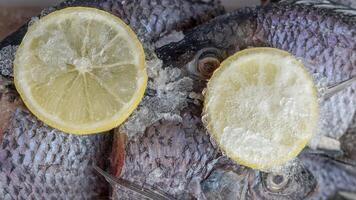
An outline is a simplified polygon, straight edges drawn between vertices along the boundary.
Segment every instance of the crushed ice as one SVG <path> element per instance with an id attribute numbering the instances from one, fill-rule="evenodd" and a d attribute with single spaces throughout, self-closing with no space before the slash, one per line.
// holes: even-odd
<path id="1" fill-rule="evenodd" d="M 181 70 L 179 68 L 169 67 L 163 68 L 163 64 L 161 60 L 157 59 L 154 59 L 147 61 L 147 67 L 149 79 L 145 97 L 144 97 L 139 106 L 125 123 L 119 127 L 119 131 L 126 133 L 129 137 L 139 133 L 143 133 L 147 127 L 151 125 L 155 122 L 162 119 L 171 120 L 181 120 L 180 111 L 188 105 L 188 98 L 193 88 L 193 80 L 190 78 L 182 76 Z"/>
<path id="2" fill-rule="evenodd" d="M 5 47 L 0 50 L 0 74 L 4 76 L 13 76 L 13 63 L 18 46 L 17 46 L 10 45 Z"/>
<path id="3" fill-rule="evenodd" d="M 178 31 L 172 31 L 172 32 L 168 34 L 163 36 L 156 42 L 155 43 L 156 48 L 158 48 L 173 42 L 177 42 L 183 39 L 184 37 L 184 35 L 182 31 L 176 32 Z"/>

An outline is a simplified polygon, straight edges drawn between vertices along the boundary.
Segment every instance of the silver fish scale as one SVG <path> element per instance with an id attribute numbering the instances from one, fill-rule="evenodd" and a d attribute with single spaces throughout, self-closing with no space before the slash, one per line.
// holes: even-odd
<path id="1" fill-rule="evenodd" d="M 148 39 L 158 39 L 158 37 L 175 30 L 180 30 L 186 28 L 191 27 L 209 19 L 212 17 L 222 13 L 222 7 L 217 6 L 216 0 L 204 1 L 204 3 L 197 1 L 171 0 L 142 0 L 120 1 L 111 0 L 102 3 L 102 7 L 106 10 L 119 16 L 123 16 L 125 21 L 129 23 L 131 28 L 135 30 L 139 37 L 145 41 Z M 192 24 L 191 18 L 197 19 L 196 20 L 195 24 Z M 212 6 L 216 6 L 215 10 L 212 10 Z"/>
<path id="2" fill-rule="evenodd" d="M 327 85 L 333 85 L 350 78 L 356 74 L 356 30 L 353 23 L 348 24 L 339 19 L 327 15 L 323 15 L 310 9 L 306 9 L 302 6 L 295 8 L 291 6 L 287 6 L 283 13 L 275 7 L 271 12 L 262 12 L 258 13 L 257 29 L 255 37 L 260 38 L 266 38 L 265 42 L 270 46 L 283 49 L 302 59 L 311 74 L 319 74 L 326 79 Z M 342 136 L 350 125 L 356 109 L 356 86 L 353 86 L 340 92 L 321 104 L 320 122 L 320 134 L 333 137 L 337 139 Z M 320 81 L 325 81 L 325 79 L 316 79 L 316 84 L 320 84 Z M 322 13 L 328 9 L 318 11 Z M 276 15 L 281 14 L 278 18 Z"/>
<path id="3" fill-rule="evenodd" d="M 345 134 L 340 138 L 341 147 L 343 152 L 344 152 L 346 157 L 352 159 L 352 160 L 356 160 L 356 113 L 353 118 L 353 123 L 349 128 Z"/>
<path id="4" fill-rule="evenodd" d="M 89 0 L 85 1 L 79 0 L 72 0 L 70 1 L 66 1 L 59 5 L 57 9 L 52 7 L 44 9 L 41 14 L 42 17 L 58 9 L 70 6 L 87 6 L 94 7 L 105 10 L 123 19 L 136 33 L 147 48 L 149 48 L 150 42 L 156 40 L 161 36 L 176 30 L 180 30 L 190 28 L 207 20 L 213 17 L 223 13 L 223 8 L 219 5 L 217 0 L 212 0 L 203 2 L 199 1 L 175 0 L 154 0 L 150 1 L 146 0 L 143 1 L 139 0 L 130 1 L 118 0 L 107 0 L 103 1 Z M 6 38 L 0 45 L 4 47 L 0 51 L 0 74 L 7 76 L 13 76 L 12 68 L 12 64 L 17 47 L 17 45 L 21 42 L 23 34 L 20 34 L 15 37 L 13 37 L 9 43 Z M 149 54 L 152 52 L 145 52 Z"/>
<path id="5" fill-rule="evenodd" d="M 4 133 L 0 131 L 0 170 L 0 199 L 108 199 L 109 184 L 105 181 L 90 167 L 95 164 L 104 169 L 109 158 L 112 140 L 112 134 L 84 136 L 78 136 L 68 135 L 44 125 L 25 110 L 17 110 L 10 121 L 10 125 Z M 206 2 L 200 1 L 177 0 L 171 1 L 166 0 L 143 2 L 137 0 L 131 1 L 107 0 L 103 1 L 93 0 L 70 0 L 54 8 L 46 9 L 41 16 L 58 9 L 70 6 L 88 6 L 106 10 L 119 16 L 130 25 L 147 47 L 150 43 L 162 34 L 167 33 L 174 29 L 178 30 L 193 26 L 224 11 L 215 0 Z M 0 61 L 4 61 L 5 65 L 0 65 L 0 73 L 4 76 L 12 76 L 12 63 L 16 48 L 26 31 L 26 26 L 0 43 L 0 47 L 5 47 L 0 52 Z M 152 54 L 151 50 L 147 49 L 146 54 Z"/>
<path id="6" fill-rule="evenodd" d="M 231 55 L 237 51 L 249 47 L 267 46 L 286 50 L 302 60 L 312 75 L 316 75 L 316 84 L 330 86 L 350 78 L 356 75 L 356 19 L 348 14 L 331 9 L 297 4 L 279 3 L 265 7 L 249 8 L 242 9 L 216 18 L 205 24 L 185 33 L 185 37 L 181 41 L 164 46 L 156 50 L 159 57 L 165 64 L 170 63 L 174 66 L 190 62 L 191 54 L 195 55 L 199 51 L 208 47 L 218 48 L 224 54 Z M 320 134 L 326 135 L 338 138 L 345 133 L 348 128 L 352 126 L 352 120 L 356 110 L 356 87 L 352 86 L 322 103 L 321 113 Z M 306 161 L 306 167 L 311 166 L 312 175 L 319 178 L 316 183 L 330 185 L 324 188 L 318 187 L 320 191 L 311 192 L 310 196 L 323 199 L 332 195 L 339 189 L 354 189 L 356 178 L 354 172 L 346 170 L 346 166 L 341 166 L 336 163 L 331 163 L 325 159 L 321 161 L 317 159 Z M 301 185 L 308 191 L 313 190 L 307 184 L 302 182 Z M 227 196 L 233 193 L 225 190 Z M 325 193 L 321 196 L 318 192 Z M 173 48 L 176 52 L 170 52 Z M 326 168 L 321 170 L 325 164 Z"/>
<path id="7" fill-rule="evenodd" d="M 318 187 L 316 189 L 313 194 L 306 198 L 308 200 L 322 200 L 331 199 L 330 197 L 334 195 L 336 192 L 341 190 L 346 191 L 355 191 L 356 181 L 356 172 L 355 168 L 351 166 L 347 166 L 336 161 L 323 157 L 315 155 L 301 155 L 300 158 L 304 164 L 313 175 L 316 179 L 318 183 Z"/>
<path id="8" fill-rule="evenodd" d="M 200 187 L 198 183 L 206 176 L 209 170 L 208 164 L 218 157 L 218 151 L 210 142 L 210 138 L 206 134 L 199 117 L 193 115 L 188 112 L 182 115 L 183 122 L 161 120 L 149 127 L 143 135 L 139 135 L 133 138 L 127 143 L 125 151 L 125 162 L 122 170 L 122 174 L 121 178 L 125 179 L 146 187 L 155 187 L 179 199 L 190 199 L 195 194 L 199 193 Z"/>
<path id="9" fill-rule="evenodd" d="M 111 149 L 107 144 L 112 140 L 112 135 L 108 134 L 103 134 L 92 136 L 84 136 L 80 137 L 69 135 L 48 127 L 26 111 L 19 109 L 14 114 L 13 119 L 10 126 L 4 135 L 0 150 L 0 182 L 5 184 L 0 185 L 0 197 L 12 199 L 48 199 L 52 198 L 59 199 L 84 199 L 97 198 L 106 193 L 108 189 L 106 182 L 90 166 L 94 164 L 105 167 L 105 158 Z"/>
<path id="10" fill-rule="evenodd" d="M 247 8 L 218 17 L 206 24 L 195 28 L 192 31 L 186 32 L 185 37 L 181 42 L 162 47 L 156 51 L 164 61 L 172 62 L 171 60 L 177 59 L 176 62 L 182 62 L 182 57 L 188 57 L 185 52 L 197 51 L 201 48 L 208 46 L 218 48 L 230 55 L 239 50 L 250 47 L 267 46 L 286 50 L 302 60 L 312 75 L 318 74 L 317 79 L 315 81 L 317 85 L 324 85 L 331 86 L 340 82 L 348 79 L 356 75 L 356 18 L 339 12 L 335 12 L 331 9 L 315 7 L 309 5 L 297 4 L 280 3 L 278 4 L 272 4 L 267 7 L 259 7 L 255 9 Z M 338 138 L 344 133 L 350 125 L 354 114 L 356 110 L 356 86 L 352 86 L 327 100 L 321 104 L 321 113 L 320 134 Z M 168 51 L 172 48 L 183 55 Z"/>

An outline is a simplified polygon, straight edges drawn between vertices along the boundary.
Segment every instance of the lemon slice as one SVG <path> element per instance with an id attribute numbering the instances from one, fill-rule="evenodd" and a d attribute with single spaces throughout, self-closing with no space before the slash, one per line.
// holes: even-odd
<path id="1" fill-rule="evenodd" d="M 272 48 L 253 48 L 238 52 L 223 62 L 210 79 L 206 90 L 204 106 L 204 118 L 208 131 L 228 157 L 243 165 L 260 170 L 267 170 L 283 164 L 296 156 L 308 142 L 316 131 L 318 122 L 318 101 L 316 88 L 311 77 L 305 69 L 302 63 L 287 52 Z"/>
<path id="2" fill-rule="evenodd" d="M 106 12 L 94 8 L 74 7 L 54 12 L 34 23 L 27 32 L 17 52 L 14 64 L 14 77 L 16 87 L 29 110 L 42 121 L 51 126 L 68 133 L 77 134 L 90 134 L 109 130 L 121 124 L 133 111 L 137 106 L 142 98 L 147 84 L 147 77 L 143 47 L 132 30 L 120 19 Z"/>

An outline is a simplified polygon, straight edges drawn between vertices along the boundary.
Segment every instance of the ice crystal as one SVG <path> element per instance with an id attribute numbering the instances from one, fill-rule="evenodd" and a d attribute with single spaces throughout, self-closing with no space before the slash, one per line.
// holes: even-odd
<path id="1" fill-rule="evenodd" d="M 18 47 L 19 46 L 14 46 L 10 45 L 5 47 L 0 50 L 0 74 L 4 76 L 13 76 L 13 68 L 12 70 L 13 65 L 13 61 L 15 57 L 16 51 Z"/>
<path id="2" fill-rule="evenodd" d="M 181 120 L 180 111 L 187 106 L 188 98 L 193 86 L 193 80 L 187 77 L 182 76 L 181 70 L 172 66 L 163 68 L 162 61 L 158 59 L 147 61 L 147 67 L 149 79 L 145 96 L 138 107 L 127 121 L 119 128 L 120 132 L 124 132 L 130 136 L 144 132 L 146 128 L 155 122 L 162 119 L 179 121 Z"/>

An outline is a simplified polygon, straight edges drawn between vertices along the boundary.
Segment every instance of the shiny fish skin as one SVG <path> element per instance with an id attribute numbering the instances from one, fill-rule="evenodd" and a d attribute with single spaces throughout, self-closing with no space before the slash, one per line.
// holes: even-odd
<path id="1" fill-rule="evenodd" d="M 173 196 L 178 199 L 191 199 L 201 197 L 201 192 L 200 183 L 209 171 L 209 166 L 218 156 L 218 150 L 210 143 L 210 139 L 205 133 L 205 128 L 203 127 L 199 116 L 190 111 L 182 111 L 182 121 L 164 120 L 155 123 L 147 129 L 143 135 L 137 135 L 128 141 L 125 148 L 124 155 L 118 165 L 114 165 L 115 174 L 120 177 L 146 187 L 155 187 Z M 129 199 L 133 196 L 124 196 L 117 187 L 114 196 L 117 199 Z M 122 144 L 125 137 L 116 138 L 116 142 Z M 191 105 L 190 110 L 199 110 L 200 108 Z M 123 164 L 122 169 L 120 164 Z"/>
<path id="2" fill-rule="evenodd" d="M 108 133 L 86 136 L 76 136 L 66 134 L 45 125 L 34 117 L 23 105 L 12 84 L 12 71 L 10 62 L 10 67 L 0 66 L 0 108 L 6 107 L 5 114 L 0 116 L 0 184 L 0 199 L 109 199 L 109 184 L 91 168 L 93 164 L 105 169 L 108 164 L 112 141 L 112 134 Z M 134 31 L 138 33 L 145 46 L 150 46 L 150 42 L 162 34 L 170 32 L 170 29 L 189 27 L 207 19 L 223 11 L 214 0 L 209 2 L 180 0 L 168 1 L 150 1 L 151 4 L 138 3 L 138 1 L 126 1 L 73 0 L 62 3 L 58 7 L 45 10 L 43 15 L 56 9 L 71 6 L 89 6 L 103 9 L 118 15 L 131 25 Z M 11 46 L 12 51 L 17 48 L 12 48 L 20 43 L 22 38 L 26 31 L 27 24 L 18 31 L 8 37 L 0 43 L 0 48 Z M 160 18 L 156 21 L 142 22 L 144 18 L 151 19 L 162 14 L 166 18 Z M 0 55 L 0 60 L 11 58 L 12 53 Z M 1 109 L 0 114 L 5 113 Z"/>
<path id="3" fill-rule="evenodd" d="M 119 17 L 131 27 L 143 42 L 151 42 L 158 39 L 162 35 L 166 34 L 174 30 L 181 30 L 193 27 L 213 17 L 223 13 L 223 8 L 219 5 L 217 0 L 209 0 L 205 1 L 195 0 L 127 0 L 129 1 L 121 0 L 68 0 L 55 7 L 46 9 L 41 15 L 42 16 L 47 14 L 55 10 L 67 7 L 82 6 L 93 7 L 107 11 Z M 27 30 L 28 25 L 26 24 L 17 31 L 0 42 L 0 48 L 10 45 L 19 45 Z"/>
<path id="4" fill-rule="evenodd" d="M 26 110 L 18 108 L 12 116 L 9 127 L 5 132 L 0 151 L 1 168 L 0 173 L 0 180 L 2 184 L 0 188 L 0 196 L 5 199 L 81 199 L 102 198 L 107 196 L 108 187 L 103 178 L 98 176 L 90 166 L 94 163 L 102 167 L 106 166 L 106 157 L 110 150 L 110 144 L 112 140 L 112 134 L 100 134 L 92 136 L 82 136 L 80 137 L 63 133 L 47 126 L 40 122 Z"/>
<path id="5" fill-rule="evenodd" d="M 353 8 L 354 9 L 356 9 L 356 2 L 352 0 L 285 0 L 287 2 L 291 2 L 289 3 L 296 2 L 300 1 L 298 2 L 305 4 L 310 4 L 312 5 L 316 3 L 320 5 L 318 6 L 325 5 L 328 7 L 330 7 L 327 5 L 333 4 L 337 4 Z M 283 1 L 283 0 L 281 1 L 282 3 Z"/>
<path id="6" fill-rule="evenodd" d="M 202 182 L 204 195 L 209 200 L 222 199 L 226 200 L 243 199 L 250 199 L 267 200 L 271 199 L 280 200 L 325 200 L 332 199 L 340 191 L 356 192 L 356 168 L 339 162 L 327 157 L 310 153 L 303 153 L 298 157 L 298 161 L 291 168 L 290 172 L 286 173 L 288 181 L 286 185 L 277 191 L 270 190 L 266 181 L 267 174 L 241 167 L 236 167 L 232 162 L 219 166 L 215 167 L 209 176 Z"/>
<path id="7" fill-rule="evenodd" d="M 99 8 L 118 16 L 130 26 L 136 33 L 143 44 L 148 50 L 146 53 L 149 57 L 152 50 L 151 42 L 155 41 L 162 35 L 169 33 L 174 30 L 178 31 L 192 27 L 224 12 L 217 0 L 202 1 L 196 0 L 158 0 L 146 1 L 136 0 L 132 1 L 116 0 L 70 0 L 62 3 L 55 7 L 45 9 L 40 16 L 43 16 L 55 10 L 71 6 L 85 6 Z M 0 49 L 11 46 L 16 46 L 20 44 L 27 30 L 28 24 L 25 24 L 24 26 L 0 42 Z M 12 72 L 11 65 L 0 66 L 0 74 L 8 76 L 12 76 Z M 0 57 L 0 64 L 1 62 L 1 55 Z"/>
<path id="8" fill-rule="evenodd" d="M 191 61 L 200 50 L 213 47 L 219 50 L 217 57 L 224 59 L 238 50 L 253 46 L 269 46 L 287 50 L 303 60 L 310 71 L 318 74 L 316 81 L 319 85 L 322 81 L 319 76 L 326 77 L 326 85 L 332 85 L 355 75 L 356 54 L 355 49 L 356 39 L 355 18 L 342 12 L 312 5 L 280 3 L 270 5 L 266 7 L 246 8 L 218 17 L 207 23 L 186 32 L 183 40 L 163 46 L 156 51 L 165 68 L 180 68 L 182 76 L 190 77 L 193 81 L 193 91 L 201 94 L 206 82 L 190 72 Z M 213 141 L 206 140 L 203 144 L 201 138 L 206 138 L 204 129 L 195 131 L 194 137 L 189 137 L 189 132 L 176 127 L 203 127 L 201 120 L 185 120 L 174 119 L 163 121 L 147 126 L 144 134 L 125 139 L 121 132 L 117 133 L 114 144 L 120 147 L 113 151 L 112 164 L 113 169 L 112 173 L 119 177 L 129 180 L 145 187 L 157 187 L 179 199 L 206 199 L 209 195 L 204 193 L 204 189 L 210 185 L 203 184 L 219 163 L 220 155 Z M 355 111 L 355 88 L 351 87 L 327 100 L 323 110 L 327 111 L 322 122 L 322 134 L 338 138 L 348 129 Z M 324 163 L 329 166 L 330 173 L 348 173 L 347 169 L 332 162 L 315 160 L 309 173 L 305 176 L 297 176 L 294 180 L 299 184 L 294 187 L 298 189 L 291 194 L 290 198 L 302 199 L 307 196 L 312 198 L 317 185 L 333 183 L 319 183 L 319 181 L 332 181 L 333 174 L 324 179 L 319 179 L 320 174 L 313 168 L 322 167 Z M 349 179 L 340 179 L 336 186 L 326 192 L 320 189 L 322 199 L 328 198 L 341 186 L 354 183 L 356 177 L 351 173 Z M 195 108 L 191 102 L 180 114 L 181 118 L 187 113 L 194 113 L 189 115 L 199 119 L 201 115 L 201 105 Z M 252 193 L 253 188 L 245 195 L 246 199 L 259 199 L 268 199 L 256 193 Z M 120 195 L 123 190 L 114 190 L 114 197 L 121 199 L 130 199 L 130 196 Z M 244 186 L 238 184 L 230 190 L 247 190 Z M 236 184 L 236 179 L 223 179 L 231 184 Z M 226 198 L 235 194 L 223 190 Z M 187 150 L 190 154 L 186 155 L 182 146 L 192 147 Z M 172 157 L 155 157 L 166 153 Z M 189 144 L 194 144 L 207 149 L 200 149 Z M 236 178 L 239 179 L 247 175 L 243 173 Z M 269 197 L 286 197 L 278 194 Z M 256 177 L 248 175 L 253 182 Z M 169 128 L 162 127 L 176 125 Z M 259 173 L 252 170 L 253 174 Z M 191 173 L 196 174 L 192 178 Z M 301 163 L 305 162 L 302 157 Z M 122 144 L 126 144 L 124 149 Z M 176 147 L 177 142 L 180 146 Z"/>
<path id="9" fill-rule="evenodd" d="M 352 160 L 356 161 L 356 113 L 355 116 L 353 118 L 353 122 L 352 124 L 347 131 L 340 139 L 341 146 L 343 153 L 344 151 L 345 157 L 346 157 Z"/>
<path id="10" fill-rule="evenodd" d="M 349 9 L 347 14 L 336 9 L 318 7 L 318 3 L 306 5 L 297 0 L 298 4 L 280 3 L 254 9 L 247 8 L 218 17 L 206 24 L 185 33 L 185 38 L 179 42 L 165 46 L 157 50 L 158 55 L 167 63 L 186 64 L 196 52 L 203 48 L 212 47 L 220 49 L 225 55 L 229 55 L 241 49 L 249 47 L 267 46 L 286 50 L 302 60 L 311 74 L 316 75 L 316 85 L 331 86 L 356 75 L 356 11 Z M 322 103 L 321 107 L 320 134 L 338 139 L 344 134 L 350 125 L 356 109 L 356 86 L 353 85 Z"/>
<path id="11" fill-rule="evenodd" d="M 322 199 L 323 200 L 330 199 L 339 191 L 343 191 L 356 192 L 356 167 L 343 164 L 332 159 L 318 155 L 309 154 L 303 154 L 299 157 L 307 169 L 311 172 L 317 181 L 318 184 L 316 188 L 313 192 L 307 199 L 314 200 Z"/>

